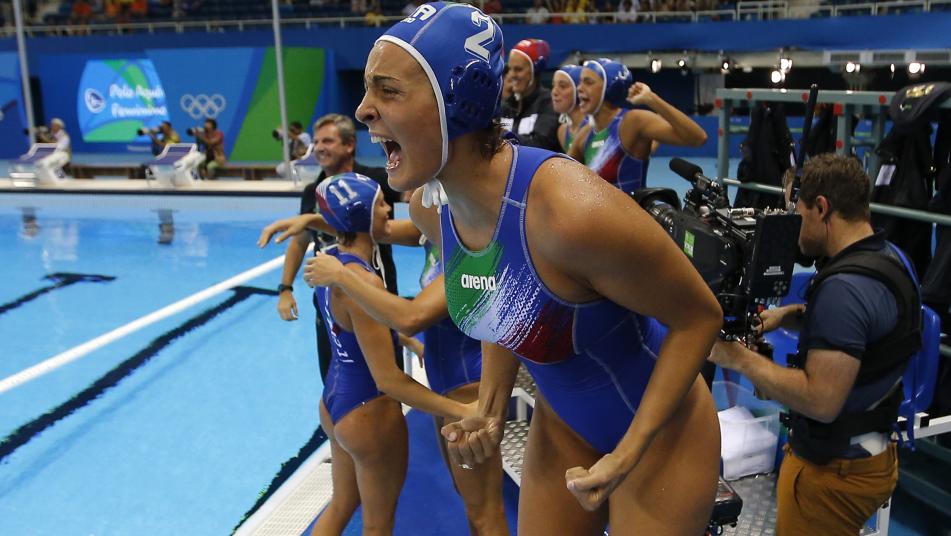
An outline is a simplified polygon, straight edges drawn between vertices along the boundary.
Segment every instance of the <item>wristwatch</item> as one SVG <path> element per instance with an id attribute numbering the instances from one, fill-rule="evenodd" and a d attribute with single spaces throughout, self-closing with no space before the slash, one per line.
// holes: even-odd
<path id="1" fill-rule="evenodd" d="M 282 283 L 278 285 L 277 290 L 279 294 L 285 291 L 289 291 L 293 292 L 293 286 L 291 285 L 287 285 Z"/>

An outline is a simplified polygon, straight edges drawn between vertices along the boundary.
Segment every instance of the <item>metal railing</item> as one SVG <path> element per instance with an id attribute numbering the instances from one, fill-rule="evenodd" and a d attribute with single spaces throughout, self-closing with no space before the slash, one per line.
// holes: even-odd
<path id="1" fill-rule="evenodd" d="M 841 5 L 791 5 L 787 0 L 741 0 L 734 8 L 702 11 L 679 11 L 643 12 L 637 14 L 637 23 L 761 20 L 858 15 L 872 15 L 945 10 L 951 11 L 951 0 L 899 0 Z M 28 37 L 51 35 L 112 35 L 128 33 L 182 33 L 194 31 L 215 32 L 266 29 L 272 24 L 271 18 L 240 20 L 191 20 L 117 23 L 101 23 L 82 25 L 63 24 L 25 26 L 25 32 Z M 282 18 L 282 27 L 297 27 L 309 29 L 313 27 L 346 27 L 387 26 L 402 19 L 403 15 L 371 17 L 359 16 Z M 617 23 L 629 16 L 612 11 L 583 13 L 550 13 L 548 20 L 560 20 L 567 23 L 583 23 L 596 22 Z M 500 24 L 520 24 L 526 22 L 527 16 L 522 12 L 491 15 Z M 0 37 L 12 37 L 15 32 L 12 26 L 0 27 Z"/>

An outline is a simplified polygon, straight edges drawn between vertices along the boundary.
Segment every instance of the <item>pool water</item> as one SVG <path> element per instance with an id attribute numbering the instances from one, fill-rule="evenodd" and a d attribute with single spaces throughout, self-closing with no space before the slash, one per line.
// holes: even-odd
<path id="1" fill-rule="evenodd" d="M 282 322 L 275 311 L 278 269 L 143 329 L 29 383 L 0 394 L 0 460 L 0 534 L 227 534 L 238 524 L 288 459 L 294 456 L 315 432 L 321 386 L 316 356 L 310 289 L 300 281 L 294 287 L 302 318 L 295 322 Z M 5 377 L 283 254 L 283 247 L 256 248 L 259 229 L 272 220 L 295 212 L 297 200 L 288 198 L 259 211 L 173 210 L 174 237 L 162 236 L 157 209 L 101 207 L 96 200 L 73 196 L 69 203 L 23 211 L 23 197 L 0 203 L 0 377 Z M 412 276 L 400 282 L 412 292 Z"/>

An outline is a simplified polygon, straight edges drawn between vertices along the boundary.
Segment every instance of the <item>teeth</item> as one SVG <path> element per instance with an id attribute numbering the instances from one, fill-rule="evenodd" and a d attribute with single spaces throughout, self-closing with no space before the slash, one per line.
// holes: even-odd
<path id="1" fill-rule="evenodd" d="M 370 138 L 372 143 L 382 143 L 390 141 L 393 141 L 389 139 L 379 136 L 373 135 L 372 134 Z"/>

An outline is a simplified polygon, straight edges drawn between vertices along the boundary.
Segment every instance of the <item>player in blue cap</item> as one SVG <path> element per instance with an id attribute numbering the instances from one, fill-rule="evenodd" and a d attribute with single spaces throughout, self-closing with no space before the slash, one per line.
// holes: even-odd
<path id="1" fill-rule="evenodd" d="M 364 534 L 392 534 L 396 503 L 405 477 L 407 464 L 407 431 L 399 401 L 435 415 L 456 419 L 472 414 L 473 409 L 460 402 L 439 395 L 417 383 L 396 365 L 396 334 L 375 319 L 341 289 L 320 287 L 314 293 L 315 306 L 324 319 L 332 344 L 332 359 L 325 382 L 320 408 L 321 425 L 331 441 L 333 481 L 333 496 L 330 504 L 314 525 L 313 534 L 341 534 L 358 505 L 362 505 Z M 384 234 L 389 208 L 376 181 L 349 171 L 328 179 L 316 187 L 317 205 L 321 216 L 337 233 L 340 244 L 317 256 L 332 255 L 352 274 L 367 284 L 383 289 L 383 280 L 370 268 L 376 253 L 375 237 Z M 312 286 L 314 274 L 309 264 L 304 277 Z"/>
<path id="2" fill-rule="evenodd" d="M 564 152 L 568 153 L 575 137 L 588 122 L 587 117 L 578 105 L 578 93 L 577 89 L 580 84 L 580 78 L 582 67 L 578 65 L 565 65 L 557 69 L 553 75 L 551 94 L 552 106 L 555 112 L 560 114 L 560 124 L 558 132 L 558 138 Z"/>
<path id="3" fill-rule="evenodd" d="M 426 236 L 441 247 L 445 290 L 450 317 L 463 333 L 483 341 L 483 365 L 478 414 L 442 428 L 454 461 L 467 467 L 487 459 L 498 451 L 519 360 L 539 385 L 523 467 L 518 531 L 519 535 L 598 534 L 609 521 L 614 534 L 700 534 L 707 523 L 715 496 L 719 461 L 719 436 L 714 403 L 699 373 L 722 324 L 721 308 L 699 275 L 658 224 L 628 197 L 582 166 L 553 152 L 502 142 L 495 112 L 501 88 L 502 33 L 493 20 L 468 4 L 426 3 L 387 31 L 371 49 L 365 71 L 367 92 L 356 113 L 386 149 L 390 184 L 398 190 L 413 191 L 438 177 L 449 202 L 439 213 L 422 210 L 423 191 L 414 192 L 410 215 Z"/>
<path id="4" fill-rule="evenodd" d="M 699 146 L 705 144 L 707 137 L 705 131 L 695 122 L 651 91 L 646 84 L 634 81 L 629 69 L 620 62 L 605 58 L 584 62 L 579 90 L 581 110 L 593 118 L 593 122 L 579 134 L 570 154 L 606 180 L 627 192 L 646 186 L 646 176 L 653 142 L 679 146 Z M 649 110 L 627 110 L 632 105 L 646 106 Z"/>

